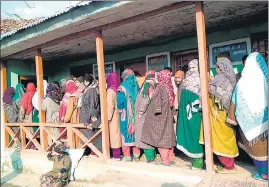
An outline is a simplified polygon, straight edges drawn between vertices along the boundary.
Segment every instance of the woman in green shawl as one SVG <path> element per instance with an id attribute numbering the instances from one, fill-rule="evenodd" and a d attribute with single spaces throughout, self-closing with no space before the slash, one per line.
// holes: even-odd
<path id="1" fill-rule="evenodd" d="M 189 157 L 193 158 L 192 169 L 203 169 L 203 155 L 204 155 L 202 146 L 199 142 L 201 122 L 202 113 L 200 105 L 200 79 L 198 65 L 198 60 L 194 59 L 189 64 L 189 69 L 186 74 L 186 76 L 183 82 L 182 90 L 180 98 L 180 103 L 177 124 L 177 148 Z"/>
<path id="2" fill-rule="evenodd" d="M 12 102 L 15 102 L 19 107 L 20 101 L 22 97 L 25 93 L 25 88 L 23 84 L 19 83 L 16 85 L 15 92 L 15 94 L 12 100 L 14 101 Z"/>
<path id="3" fill-rule="evenodd" d="M 142 86 L 140 93 L 138 95 L 136 102 L 136 108 L 135 129 L 135 134 L 136 146 L 143 149 L 146 157 L 147 162 L 149 163 L 154 161 L 156 156 L 156 152 L 155 148 L 149 145 L 142 142 L 141 139 L 142 131 L 145 120 L 147 110 L 157 85 L 157 75 L 156 71 L 152 70 L 150 70 L 150 71 L 146 73 L 146 77 L 145 81 Z"/>

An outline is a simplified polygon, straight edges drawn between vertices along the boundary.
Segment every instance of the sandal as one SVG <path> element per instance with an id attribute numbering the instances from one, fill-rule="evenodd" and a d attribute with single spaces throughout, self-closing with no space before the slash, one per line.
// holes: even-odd
<path id="1" fill-rule="evenodd" d="M 167 165 L 163 163 L 156 163 L 156 165 L 165 166 L 171 166 L 169 165 L 171 164 Z"/>
<path id="2" fill-rule="evenodd" d="M 124 156 L 121 161 L 126 162 L 131 162 L 132 161 L 131 157 L 126 157 Z"/>
<path id="3" fill-rule="evenodd" d="M 236 174 L 237 172 L 238 171 L 234 168 L 230 170 L 223 168 L 224 169 L 216 170 L 217 173 L 222 174 Z"/>
<path id="4" fill-rule="evenodd" d="M 267 182 L 267 180 L 263 179 L 261 175 L 258 173 L 254 174 L 253 173 L 252 177 L 257 180 L 265 182 Z"/>

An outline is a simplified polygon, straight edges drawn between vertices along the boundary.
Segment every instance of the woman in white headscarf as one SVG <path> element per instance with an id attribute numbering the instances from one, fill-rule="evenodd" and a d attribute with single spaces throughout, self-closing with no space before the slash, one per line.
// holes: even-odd
<path id="1" fill-rule="evenodd" d="M 254 178 L 258 180 L 264 181 L 268 180 L 268 115 L 268 67 L 262 55 L 258 51 L 250 54 L 246 60 L 245 67 L 242 73 L 242 75 L 235 88 L 233 94 L 229 112 L 227 122 L 233 125 L 239 125 L 239 134 L 240 132 L 239 146 L 252 158 L 258 172 L 252 176 Z"/>
<path id="2" fill-rule="evenodd" d="M 32 99 L 32 103 L 34 108 L 33 115 L 33 120 L 32 118 L 33 123 L 38 123 L 39 121 L 39 105 L 42 104 L 38 102 L 38 91 L 36 91 Z M 42 96 L 46 96 L 46 92 L 48 84 L 49 83 L 45 80 L 43 80 L 43 87 L 44 95 Z"/>

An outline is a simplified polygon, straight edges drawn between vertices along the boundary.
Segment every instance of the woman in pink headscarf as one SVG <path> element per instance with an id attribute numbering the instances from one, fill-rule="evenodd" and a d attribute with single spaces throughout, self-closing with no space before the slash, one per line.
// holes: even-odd
<path id="1" fill-rule="evenodd" d="M 117 91 L 120 84 L 119 81 L 119 79 L 116 73 L 112 72 L 114 73 L 110 73 L 107 77 L 107 96 L 108 116 L 109 125 L 110 137 L 110 144 L 112 149 L 113 157 L 116 160 L 120 160 L 121 154 L 121 140 L 120 131 L 119 120 L 119 116 L 117 108 Z"/>

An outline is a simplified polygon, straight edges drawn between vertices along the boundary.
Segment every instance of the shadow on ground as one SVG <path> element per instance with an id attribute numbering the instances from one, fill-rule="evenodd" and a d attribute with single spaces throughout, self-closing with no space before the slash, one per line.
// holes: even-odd
<path id="1" fill-rule="evenodd" d="M 186 187 L 180 183 L 165 183 L 160 186 L 162 187 Z"/>
<path id="2" fill-rule="evenodd" d="M 7 183 L 11 180 L 17 177 L 23 170 L 23 165 L 21 157 L 21 150 L 18 148 L 16 148 L 12 154 L 10 156 L 12 164 L 12 168 L 13 172 L 3 177 L 1 177 L 1 187 L 6 187 L 4 186 L 8 187 L 8 186 L 12 187 L 16 187 L 16 186 L 8 184 Z"/>

